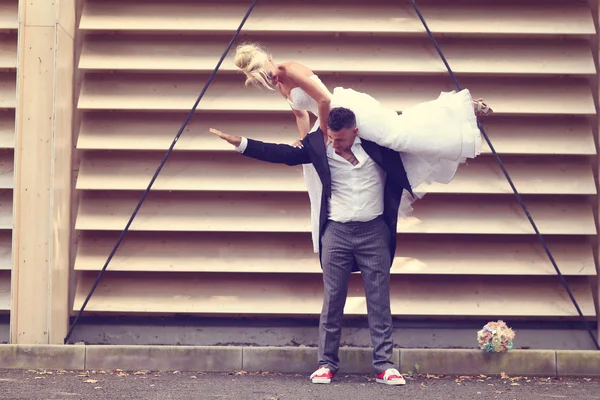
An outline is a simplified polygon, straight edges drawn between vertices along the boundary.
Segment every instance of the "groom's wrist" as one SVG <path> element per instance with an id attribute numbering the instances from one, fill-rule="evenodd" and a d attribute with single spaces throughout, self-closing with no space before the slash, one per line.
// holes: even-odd
<path id="1" fill-rule="evenodd" d="M 233 143 L 237 152 L 244 153 L 247 147 L 248 142 L 247 138 L 243 137 L 236 137 L 240 140 L 235 142 L 237 142 L 237 144 L 235 143 Z"/>

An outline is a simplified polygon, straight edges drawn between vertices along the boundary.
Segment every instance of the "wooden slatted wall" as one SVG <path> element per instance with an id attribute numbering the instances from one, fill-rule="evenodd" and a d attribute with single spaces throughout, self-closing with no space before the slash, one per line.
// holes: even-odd
<path id="1" fill-rule="evenodd" d="M 12 250 L 11 236 L 12 226 L 12 207 L 14 159 L 16 88 L 17 49 L 18 31 L 18 18 L 17 14 L 18 0 L 1 0 L 0 5 L 0 315 L 9 313 L 10 309 L 11 268 L 12 264 L 11 256 Z"/>
<path id="2" fill-rule="evenodd" d="M 291 143 L 297 137 L 294 119 L 285 100 L 278 95 L 243 87 L 244 77 L 234 69 L 230 53 L 180 141 L 86 309 L 91 313 L 142 314 L 195 313 L 213 315 L 318 315 L 321 308 L 322 279 L 317 257 L 312 252 L 309 231 L 309 203 L 300 169 L 265 164 L 243 158 L 207 132 L 210 126 L 264 140 Z M 596 275 L 591 243 L 596 234 L 591 200 L 596 193 L 592 164 L 596 154 L 592 127 L 596 114 L 589 78 L 596 74 L 590 43 L 595 30 L 589 5 L 584 1 L 420 1 L 421 8 L 462 84 L 494 107 L 496 114 L 485 126 L 575 294 L 585 315 L 595 316 L 590 278 Z M 82 194 L 75 225 L 81 237 L 74 265 L 79 274 L 74 310 L 78 310 L 147 184 L 251 1 L 179 1 L 87 0 L 79 27 L 86 36 L 78 67 L 85 74 L 77 106 L 82 118 L 77 145 L 82 158 L 76 188 Z M 393 313 L 400 316 L 429 317 L 559 318 L 577 315 L 487 146 L 483 155 L 462 168 L 452 185 L 440 186 L 418 203 L 413 217 L 399 223 L 399 245 L 392 276 Z M 245 26 L 241 40 L 256 40 L 267 46 L 277 61 L 296 60 L 311 66 L 330 88 L 344 86 L 366 91 L 398 111 L 454 88 L 445 69 L 408 1 L 289 1 L 261 0 Z M 359 315 L 367 313 L 360 276 L 353 276 L 345 313 Z"/>

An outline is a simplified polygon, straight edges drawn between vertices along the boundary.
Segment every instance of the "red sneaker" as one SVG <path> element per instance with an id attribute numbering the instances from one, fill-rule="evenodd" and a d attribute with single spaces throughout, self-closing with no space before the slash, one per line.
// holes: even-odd
<path id="1" fill-rule="evenodd" d="M 377 375 L 376 380 L 377 383 L 381 383 L 389 385 L 404 385 L 406 384 L 405 380 L 398 370 L 393 368 L 391 368 Z"/>
<path id="2" fill-rule="evenodd" d="M 317 371 L 313 372 L 310 377 L 312 383 L 317 384 L 328 384 L 330 383 L 332 378 L 333 378 L 333 373 L 328 368 L 324 367 L 320 367 Z"/>

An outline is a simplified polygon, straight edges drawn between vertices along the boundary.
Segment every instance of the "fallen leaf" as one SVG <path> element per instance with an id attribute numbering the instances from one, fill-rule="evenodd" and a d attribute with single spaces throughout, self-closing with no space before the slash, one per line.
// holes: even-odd
<path id="1" fill-rule="evenodd" d="M 97 389 L 102 389 L 102 387 L 96 386 L 98 387 L 94 387 L 94 389 L 99 390 Z"/>
<path id="2" fill-rule="evenodd" d="M 86 383 L 97 383 L 98 381 L 93 379 L 89 379 L 84 381 Z"/>
<path id="3" fill-rule="evenodd" d="M 511 383 L 511 386 L 520 386 L 520 384 L 515 382 Z"/>

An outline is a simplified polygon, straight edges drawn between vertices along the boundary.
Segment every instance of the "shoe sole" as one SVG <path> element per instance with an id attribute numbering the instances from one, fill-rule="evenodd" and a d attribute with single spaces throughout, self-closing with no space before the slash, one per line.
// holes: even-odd
<path id="1" fill-rule="evenodd" d="M 379 383 L 387 385 L 394 385 L 392 386 L 405 385 L 406 383 L 407 382 L 397 381 L 388 381 L 381 379 L 376 379 L 376 382 Z"/>
<path id="2" fill-rule="evenodd" d="M 329 384 L 331 381 L 331 379 L 329 378 L 313 378 L 312 381 L 313 384 Z"/>

